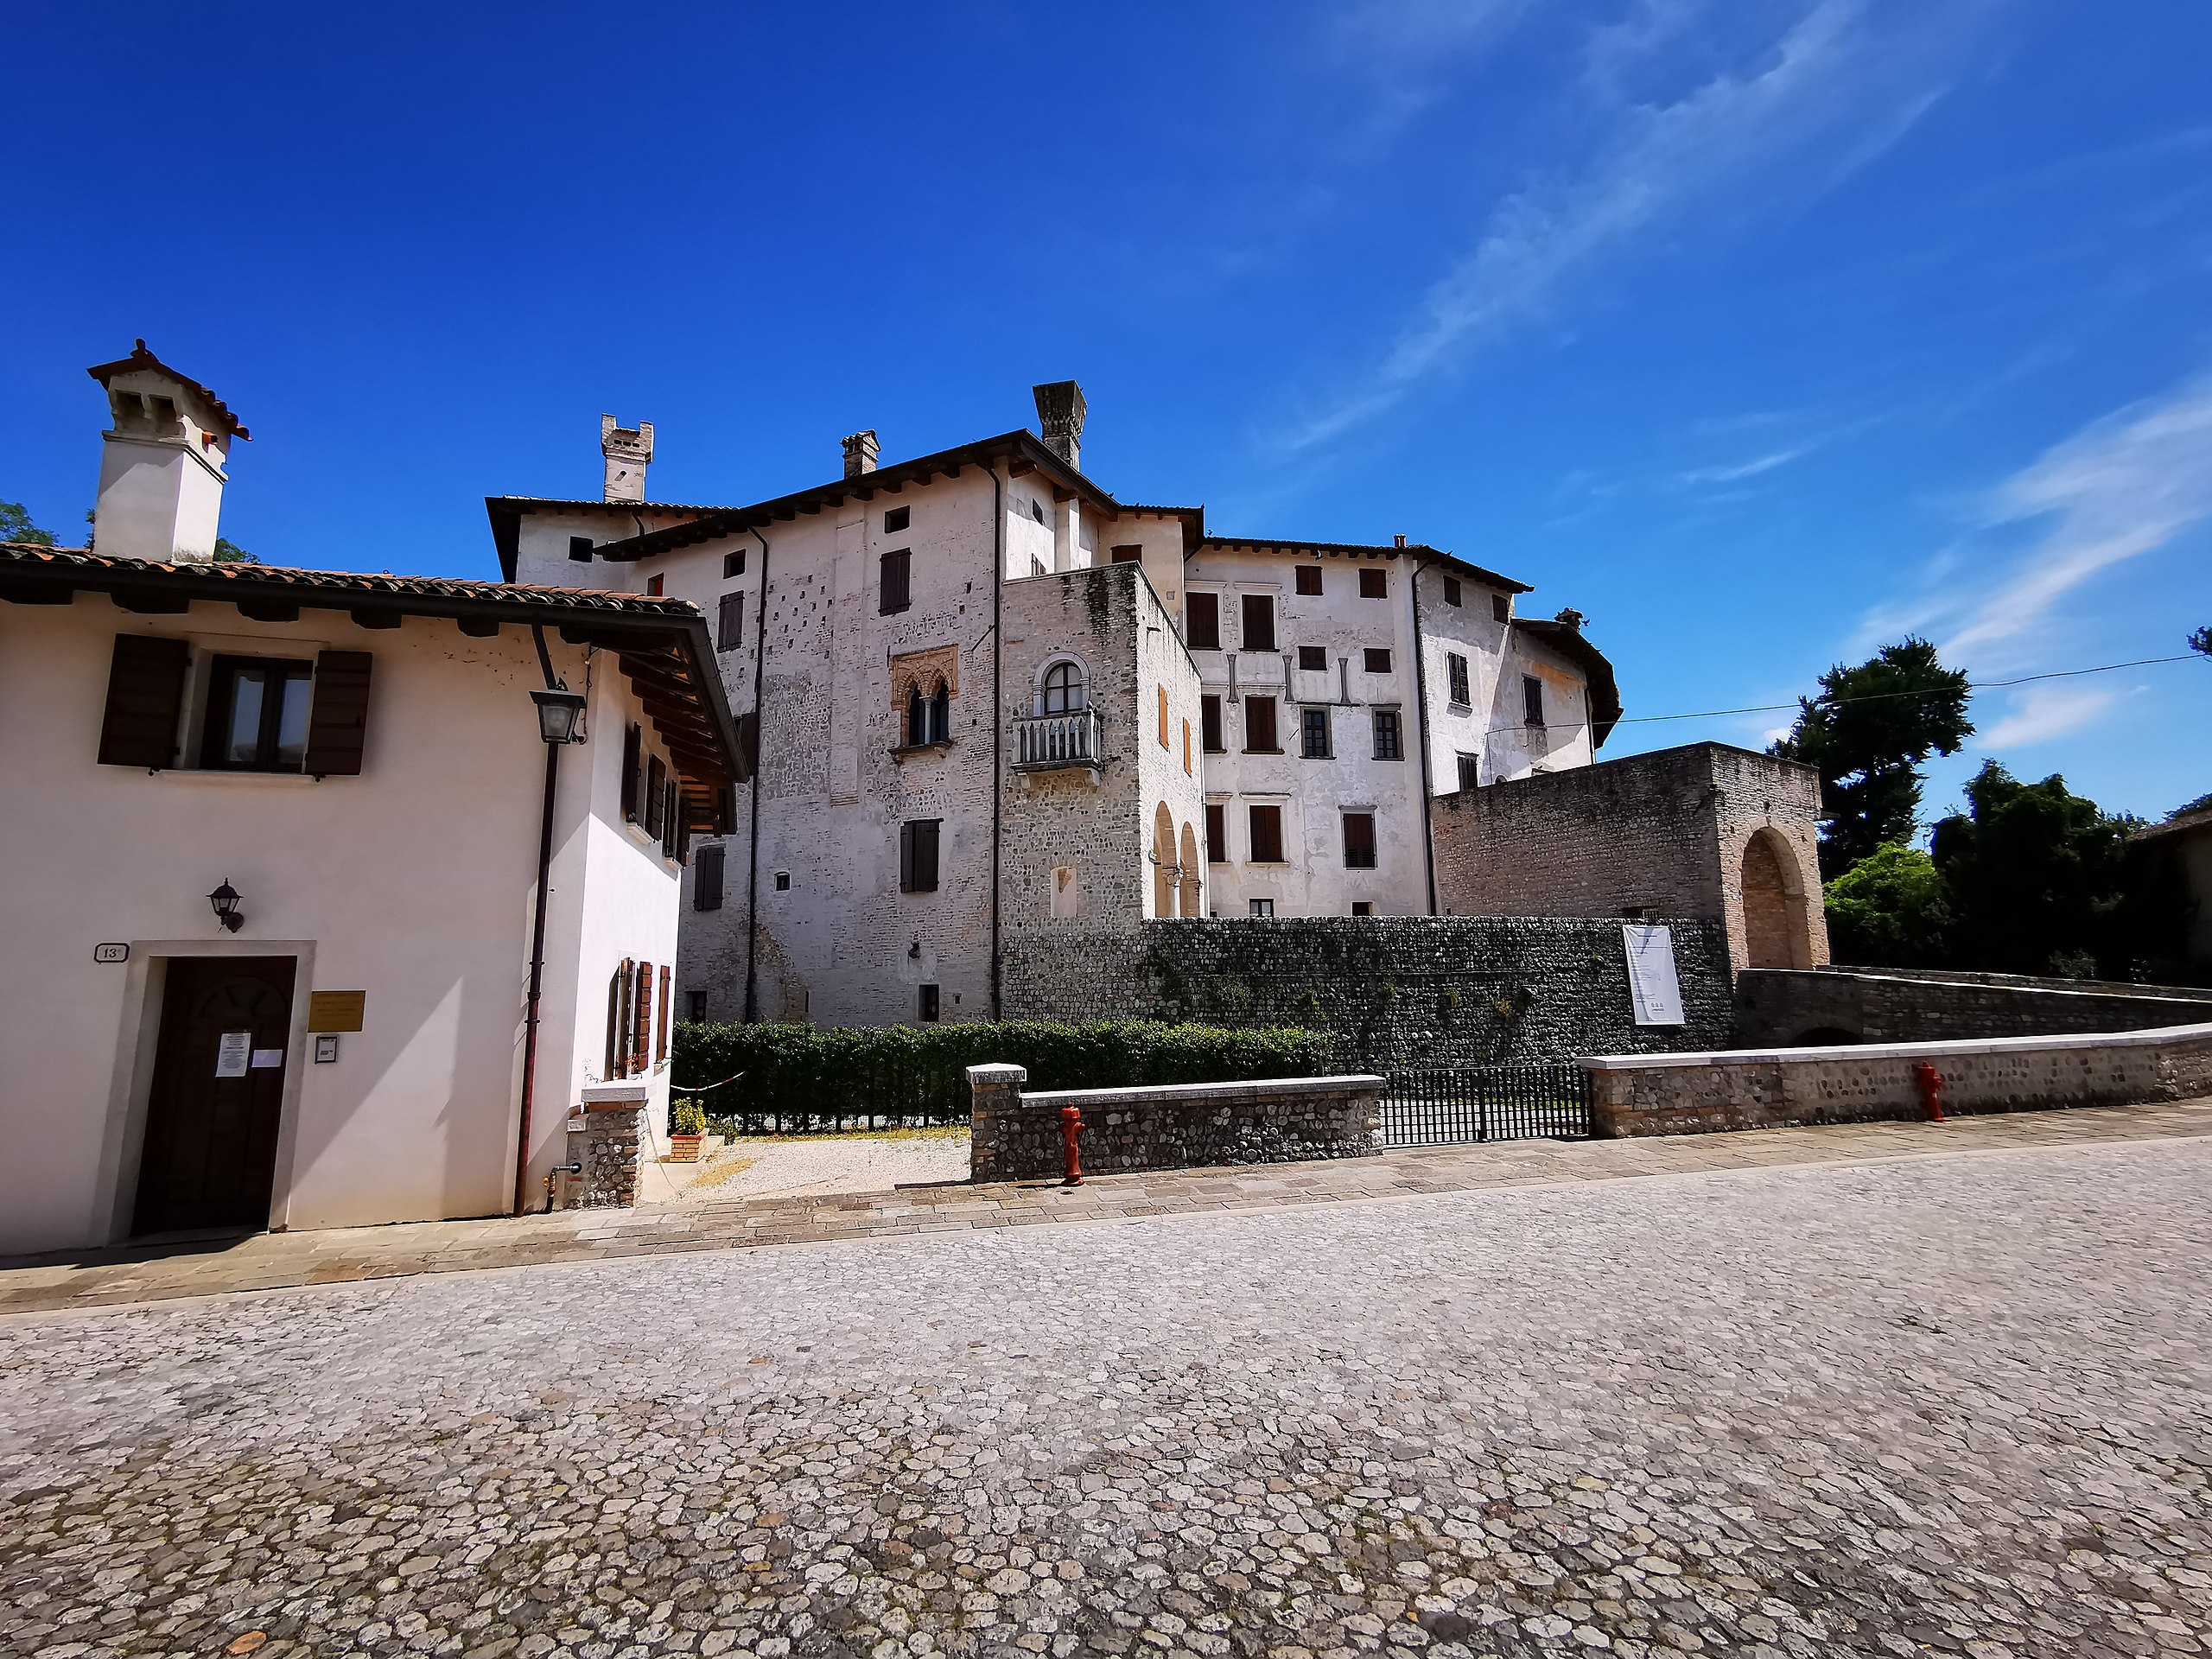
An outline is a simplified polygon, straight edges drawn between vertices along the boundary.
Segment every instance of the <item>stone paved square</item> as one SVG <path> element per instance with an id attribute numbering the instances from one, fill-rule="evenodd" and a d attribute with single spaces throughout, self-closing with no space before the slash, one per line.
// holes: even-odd
<path id="1" fill-rule="evenodd" d="M 0 1651 L 29 1655 L 696 1655 L 1458 1654 L 2101 1656 L 2200 1653 L 2212 1638 L 2211 1141 L 2181 1139 L 1726 1172 L 520 1268 L 8 1319 L 0 1325 Z"/>

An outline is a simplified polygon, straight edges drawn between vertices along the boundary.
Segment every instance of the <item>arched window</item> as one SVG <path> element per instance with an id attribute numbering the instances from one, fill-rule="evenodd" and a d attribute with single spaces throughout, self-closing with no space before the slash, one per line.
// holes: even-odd
<path id="1" fill-rule="evenodd" d="M 927 709 L 920 687 L 917 685 L 910 689 L 907 700 L 906 741 L 910 747 L 927 741 Z"/>
<path id="2" fill-rule="evenodd" d="M 949 691 L 946 683 L 939 679 L 929 700 L 927 709 L 929 742 L 945 742 L 950 741 Z"/>
<path id="3" fill-rule="evenodd" d="M 1048 715 L 1077 712 L 1087 708 L 1087 690 L 1082 666 L 1077 663 L 1065 660 L 1053 664 L 1046 671 L 1041 683 L 1041 713 Z"/>

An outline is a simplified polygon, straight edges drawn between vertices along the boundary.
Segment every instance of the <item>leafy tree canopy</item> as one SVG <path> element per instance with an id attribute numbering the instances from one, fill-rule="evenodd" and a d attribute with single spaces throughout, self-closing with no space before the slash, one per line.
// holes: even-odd
<path id="1" fill-rule="evenodd" d="M 256 563 L 251 554 L 225 537 L 219 537 L 214 545 L 212 556 L 215 562 L 232 563 Z"/>
<path id="2" fill-rule="evenodd" d="M 1825 886 L 1825 899 L 1832 952 L 1836 961 L 1854 966 L 1936 967 L 1947 963 L 1952 916 L 1947 885 L 1929 855 L 1909 844 L 1886 843 Z"/>
<path id="3" fill-rule="evenodd" d="M 2188 643 L 2194 651 L 2212 656 L 2212 625 L 2195 630 L 2190 635 Z"/>
<path id="4" fill-rule="evenodd" d="M 1800 712 L 1790 735 L 1773 746 L 1773 754 L 1815 766 L 1822 779 L 1826 814 L 1819 855 L 1824 878 L 1838 876 L 1884 845 L 1908 843 L 1915 833 L 1922 786 L 1921 766 L 1931 753 L 1952 754 L 1975 729 L 1965 714 L 1971 687 L 1965 673 L 1943 668 L 1931 643 L 1911 636 L 1855 667 L 1834 666 L 1821 677 L 1819 696 L 1800 699 Z"/>
<path id="5" fill-rule="evenodd" d="M 26 509 L 22 504 L 0 501 L 0 542 L 24 543 L 51 547 L 55 544 L 54 536 L 39 528 L 33 523 Z"/>
<path id="6" fill-rule="evenodd" d="M 1955 959 L 1978 969 L 2025 973 L 2048 972 L 2057 957 L 2070 964 L 2084 955 L 2111 956 L 2113 938 L 2126 883 L 2126 837 L 2142 823 L 2132 817 L 2107 815 L 2093 801 L 2072 795 L 2056 773 L 2036 784 L 2023 784 L 1992 760 L 1965 788 L 1969 810 L 1946 817 L 1936 826 L 1932 839 L 1932 862 L 1948 888 L 1955 915 L 1953 935 Z"/>

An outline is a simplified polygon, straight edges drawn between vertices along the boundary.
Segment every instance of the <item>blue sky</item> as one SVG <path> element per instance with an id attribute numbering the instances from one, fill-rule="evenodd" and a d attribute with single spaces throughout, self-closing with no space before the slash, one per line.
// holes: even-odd
<path id="1" fill-rule="evenodd" d="M 2163 0 L 1595 0 L 1276 1 L 1274 4 L 1046 6 L 40 7 L 10 23 L 10 259 L 0 267 L 0 494 L 68 532 L 91 502 L 102 406 L 82 368 L 148 341 L 230 401 L 257 435 L 235 454 L 225 531 L 272 563 L 493 575 L 485 493 L 594 494 L 599 414 L 657 423 L 656 499 L 749 501 L 834 476 L 842 434 L 872 425 L 892 458 L 1033 423 L 1032 383 L 1074 377 L 1090 398 L 1085 469 L 1125 499 L 1204 503 L 1217 531 L 1369 541 L 1404 531 L 1535 582 L 1524 609 L 1579 608 L 1618 665 L 1631 717 L 1788 702 L 1822 669 L 1916 628 L 1983 680 L 2177 653 L 2212 603 L 2212 10 Z M 1970 752 L 1935 769 L 1927 807 L 1940 813 L 1984 754 L 2147 816 L 2212 789 L 2212 660 L 1987 691 Z M 1785 715 L 1624 724 L 1608 754 L 1707 736 L 1759 746 Z"/>

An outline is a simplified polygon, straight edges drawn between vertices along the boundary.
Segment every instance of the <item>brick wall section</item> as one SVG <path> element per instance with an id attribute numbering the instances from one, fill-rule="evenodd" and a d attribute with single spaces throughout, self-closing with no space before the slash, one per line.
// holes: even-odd
<path id="1" fill-rule="evenodd" d="M 1914 1070 L 1916 1062 L 1932 1065 L 1942 1077 L 1946 1114 L 2121 1104 L 2191 1097 L 2212 1092 L 2212 1024 L 2196 1024 L 2148 1032 L 1784 1051 L 1736 1051 L 1705 1055 L 1585 1058 L 1581 1063 L 1592 1080 L 1594 1133 L 1605 1138 L 1876 1121 L 1910 1121 L 1924 1116 Z"/>
<path id="2" fill-rule="evenodd" d="M 1828 959 L 1815 852 L 1820 781 L 1811 768 L 1725 745 L 1700 743 L 1448 794 L 1432 802 L 1440 908 L 1452 915 L 1618 917 L 1635 910 L 1654 917 L 1690 916 L 1716 919 L 1726 927 L 1730 965 L 1816 966 Z M 1747 923 L 1744 891 L 1746 849 L 1757 836 L 1781 868 L 1789 913 L 1768 931 Z M 1771 962 L 1775 948 L 1754 951 L 1753 935 L 1770 932 L 1786 942 L 1788 963 Z"/>
<path id="3" fill-rule="evenodd" d="M 1806 1041 L 1894 1043 L 2148 1029 L 2195 1022 L 2212 1014 L 2212 991 L 2130 986 L 2106 982 L 1989 976 L 1924 975 L 1913 970 L 1853 970 L 1829 969 L 1815 971 L 1751 969 L 1737 977 L 1737 1042 L 1747 1047 L 1782 1047 Z"/>
<path id="4" fill-rule="evenodd" d="M 1017 1065 L 969 1067 L 972 1094 L 971 1174 L 976 1181 L 1058 1178 L 1065 1169 L 1062 1109 L 1073 1105 L 1082 1113 L 1081 1160 L 1088 1174 L 1370 1156 L 1380 1151 L 1380 1077 L 1370 1075 L 1025 1094 L 1019 1091 L 1027 1072 Z"/>
<path id="5" fill-rule="evenodd" d="M 1106 1014 L 1236 1027 L 1297 1026 L 1333 1033 L 1338 1065 L 1372 1068 L 1449 1060 L 1480 1062 L 1719 1046 L 1731 1040 L 1730 995 L 1720 924 L 1707 919 L 1671 921 L 1687 1026 L 1643 1028 L 1635 1024 L 1619 923 L 1583 918 L 1387 917 L 1152 921 L 1115 933 L 1072 926 L 1008 936 L 1003 976 L 1007 1017 L 1079 1020 Z"/>

